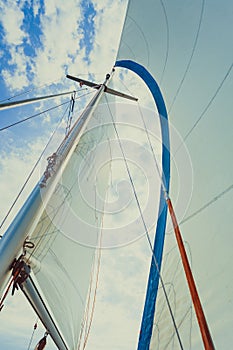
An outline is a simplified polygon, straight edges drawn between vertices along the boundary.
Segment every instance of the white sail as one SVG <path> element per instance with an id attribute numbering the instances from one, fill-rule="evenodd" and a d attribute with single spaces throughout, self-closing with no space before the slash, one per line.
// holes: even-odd
<path id="1" fill-rule="evenodd" d="M 109 157 L 107 143 L 108 132 L 104 126 L 100 127 L 101 123 L 108 122 L 101 119 L 103 111 L 98 109 L 86 131 L 86 135 L 83 136 L 59 182 L 31 238 L 36 247 L 31 256 L 36 259 L 34 271 L 36 278 L 57 321 L 66 339 L 72 339 L 72 343 L 68 343 L 70 349 L 76 349 L 86 303 L 86 298 L 90 282 L 91 271 L 95 256 L 95 249 L 99 244 L 101 231 L 104 199 L 108 183 L 108 168 L 96 175 L 96 169 L 101 157 Z M 101 141 L 102 146 L 97 153 L 95 149 Z"/>
<path id="2" fill-rule="evenodd" d="M 233 306 L 231 296 L 233 289 L 231 278 L 231 228 L 232 172 L 231 154 L 232 150 L 232 120 L 230 116 L 232 108 L 231 92 L 232 88 L 232 1 L 203 1 L 190 2 L 182 1 L 149 1 L 145 3 L 138 1 L 129 1 L 129 5 L 118 54 L 118 60 L 132 60 L 144 66 L 154 76 L 161 88 L 166 104 L 170 122 L 182 136 L 183 141 L 171 143 L 172 169 L 170 195 L 173 200 L 198 288 L 216 348 L 229 348 L 232 341 L 232 316 Z M 201 338 L 198 333 L 196 320 L 187 289 L 175 240 L 168 224 L 161 274 L 165 284 L 177 326 L 184 348 L 197 349 L 201 348 Z M 154 326 L 151 335 L 141 335 L 141 343 L 138 348 L 148 348 L 169 349 L 180 348 L 175 328 L 167 307 L 163 291 L 160 285 L 156 304 L 154 321 L 147 315 Z M 185 143 L 187 146 L 193 171 L 193 180 L 189 169 L 189 161 L 181 161 Z M 145 331 L 146 318 L 143 327 L 141 333 Z M 181 162 L 175 171 L 179 158 Z"/>
<path id="3" fill-rule="evenodd" d="M 111 349 L 180 349 L 179 334 L 184 349 L 198 349 L 202 346 L 200 335 L 171 225 L 168 221 L 165 235 L 161 275 L 172 312 L 169 312 L 162 284 L 159 284 L 154 313 L 152 301 L 148 319 L 147 296 L 146 292 L 151 280 L 149 273 L 154 237 L 158 219 L 162 166 L 162 140 L 158 115 L 153 101 L 145 87 L 129 71 L 116 67 L 113 88 L 139 98 L 139 104 L 130 105 L 117 96 L 117 105 L 106 93 L 82 133 L 81 138 L 70 154 L 55 181 L 39 189 L 43 203 L 36 218 L 30 208 L 28 235 L 35 248 L 27 248 L 26 260 L 33 270 L 31 275 L 65 343 L 68 348 Z M 156 80 L 161 89 L 168 112 L 171 146 L 171 177 L 169 194 L 173 201 L 200 296 L 216 348 L 230 348 L 232 341 L 231 329 L 232 323 L 231 240 L 230 205 L 232 197 L 232 166 L 231 162 L 232 130 L 231 113 L 232 65 L 232 4 L 230 0 L 225 2 L 201 0 L 195 2 L 155 0 L 140 1 L 130 0 L 116 60 L 132 60 L 145 67 Z M 84 34 L 79 43 L 80 52 L 73 51 L 74 43 L 67 50 L 69 60 L 60 64 L 59 69 L 72 65 L 72 73 L 78 71 L 87 72 L 86 79 L 98 72 L 98 81 L 114 63 L 117 40 L 112 38 L 119 37 L 125 5 L 114 0 L 108 8 L 98 1 L 84 6 L 82 2 L 71 5 L 82 9 L 83 13 L 65 9 L 66 5 L 50 7 L 46 3 L 46 15 L 43 24 L 52 33 L 56 22 L 61 27 L 71 31 L 70 22 L 77 26 L 77 16 L 79 21 L 79 31 Z M 51 48 L 46 59 L 41 48 L 38 52 L 41 66 L 31 65 L 39 72 L 43 72 L 45 60 L 49 65 L 60 53 L 56 35 L 56 54 L 50 58 Z M 91 24 L 96 12 L 105 13 L 104 21 L 100 20 L 95 23 L 100 35 L 96 38 Z M 67 19 L 65 27 L 57 19 L 60 12 Z M 52 14 L 52 26 L 48 26 L 47 13 Z M 95 290 L 98 278 L 101 282 L 97 294 Z M 67 41 L 62 30 L 61 41 Z M 101 261 L 99 247 L 112 248 L 101 250 Z M 19 255 L 24 239 L 18 247 Z M 19 51 L 19 46 L 15 52 L 16 58 Z M 97 303 L 94 315 L 94 305 L 97 298 Z M 91 48 L 94 40 L 95 49 Z"/>

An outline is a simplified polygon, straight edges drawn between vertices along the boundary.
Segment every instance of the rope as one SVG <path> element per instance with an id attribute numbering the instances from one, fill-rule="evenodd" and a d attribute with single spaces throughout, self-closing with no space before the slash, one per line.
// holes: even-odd
<path id="1" fill-rule="evenodd" d="M 94 313 L 96 302 L 97 291 L 99 278 L 100 269 L 101 253 L 101 247 L 103 228 L 103 218 L 102 220 L 102 226 L 100 238 L 100 243 L 98 259 L 97 264 L 97 270 L 96 283 L 94 293 L 94 295 L 92 307 L 89 324 L 84 341 L 83 350 L 86 347 L 90 332 L 93 320 Z"/>
<path id="2" fill-rule="evenodd" d="M 2 221 L 0 225 L 0 229 L 1 229 L 5 222 L 15 205 L 22 193 L 30 179 L 39 163 L 43 156 L 46 150 L 46 149 L 54 136 L 66 113 L 68 109 L 68 107 L 67 107 L 58 124 L 54 131 L 50 137 L 48 141 L 38 159 L 34 165 L 26 180 L 20 190 L 12 204 L 8 210 L 7 213 Z"/>
<path id="3" fill-rule="evenodd" d="M 11 270 L 12 268 L 12 276 L 9 281 L 8 285 L 1 299 L 0 300 L 0 312 L 4 306 L 4 304 L 3 304 L 10 290 L 11 286 L 13 286 L 12 291 L 12 296 L 14 295 L 15 289 L 18 289 L 19 284 L 25 281 L 28 276 L 29 271 L 28 268 L 26 272 L 26 268 L 25 270 L 26 265 L 24 261 L 22 259 L 25 254 L 24 253 L 16 260 L 15 258 L 10 268 Z"/>
<path id="4" fill-rule="evenodd" d="M 184 270 L 188 284 L 190 293 L 198 322 L 204 345 L 206 349 L 214 350 L 214 345 L 212 339 L 201 303 L 196 287 L 195 283 L 190 266 L 184 244 L 178 224 L 171 200 L 168 195 L 166 191 L 165 185 L 162 185 L 165 190 L 164 193 L 169 212 L 171 217 L 176 238 L 180 253 L 182 262 L 183 264 Z M 162 184 L 163 184 L 163 180 L 161 177 Z"/>
<path id="5" fill-rule="evenodd" d="M 99 244 L 98 250 L 99 250 L 97 265 L 96 281 L 94 293 L 92 306 L 88 328 L 87 327 L 86 332 L 84 340 L 82 349 L 84 350 L 87 344 L 93 320 L 95 307 L 96 303 L 97 290 L 98 286 L 100 269 L 101 256 L 101 252 L 103 233 L 103 217 L 102 215 L 101 226 Z M 78 349 L 79 350 L 81 345 L 81 341 L 84 330 L 84 324 L 87 324 L 88 319 L 88 314 L 84 320 L 82 329 L 80 333 Z M 89 309 L 91 291 L 90 287 L 87 305 L 86 310 L 87 308 L 87 315 L 88 313 Z M 92 286 L 93 277 L 92 273 L 90 284 Z M 108 192 L 107 190 L 107 194 L 106 203 L 108 200 Z M 95 200 L 95 211 L 96 209 L 96 198 Z M 98 218 L 95 214 L 96 220 L 98 220 Z M 95 196 L 96 194 L 96 187 L 95 189 Z"/>
<path id="6" fill-rule="evenodd" d="M 25 91 L 19 93 L 4 99 L 0 100 L 0 104 L 2 102 L 9 101 L 15 98 L 16 97 L 18 97 L 24 95 L 37 89 L 43 88 L 43 87 L 48 85 L 52 85 L 58 82 L 59 81 L 64 80 L 64 78 L 60 79 L 58 79 L 52 82 L 51 81 L 43 84 L 44 85 L 42 85 L 38 87 L 34 87 Z"/>
<path id="7" fill-rule="evenodd" d="M 154 253 L 152 244 L 149 235 L 147 227 L 142 211 L 136 191 L 135 187 L 130 171 L 124 151 L 116 126 L 115 121 L 114 121 L 112 112 L 109 105 L 108 100 L 105 95 L 105 97 L 108 107 L 112 120 L 113 125 L 118 141 L 122 154 L 125 164 L 128 175 L 133 191 L 134 195 L 137 205 L 141 218 L 144 228 L 148 242 L 150 249 L 152 253 L 152 257 L 156 267 L 159 277 L 163 291 L 165 296 L 169 311 L 177 336 L 180 346 L 181 349 L 183 350 L 183 346 L 181 340 L 175 320 L 171 307 L 168 297 L 160 270 L 156 259 Z"/>
<path id="8" fill-rule="evenodd" d="M 0 127 L 0 131 L 6 130 L 7 129 L 11 127 L 24 122 L 28 120 L 32 119 L 45 113 L 60 107 L 66 104 L 70 103 L 70 101 L 67 101 L 60 104 L 47 109 L 44 111 L 38 113 L 34 115 L 28 117 L 17 122 L 11 124 L 5 127 L 1 128 Z M 76 99 L 77 99 L 90 94 L 94 92 L 92 91 L 77 97 Z"/>
<path id="9" fill-rule="evenodd" d="M 77 92 L 74 92 L 71 97 L 70 102 L 68 116 L 67 120 L 67 124 L 65 132 L 65 134 L 67 137 L 70 131 L 73 115 L 75 102 L 75 93 Z"/>
<path id="10" fill-rule="evenodd" d="M 1 128 L 0 127 L 0 131 L 2 131 L 14 126 L 18 124 L 22 123 L 26 121 L 34 118 L 43 114 L 47 112 L 55 109 L 61 106 L 69 103 L 71 101 L 68 101 L 64 102 L 60 104 L 47 109 L 44 111 L 40 112 L 36 114 L 23 119 L 19 121 L 13 123 L 5 127 Z"/>
<path id="11" fill-rule="evenodd" d="M 217 195 L 211 200 L 194 212 L 185 218 L 180 222 L 180 226 L 181 225 L 188 221 L 194 217 L 199 214 L 210 206 L 223 196 L 233 189 L 233 184 L 232 184 L 220 193 Z"/>
<path id="12" fill-rule="evenodd" d="M 37 318 L 35 323 L 33 329 L 30 340 L 28 346 L 27 350 L 30 350 L 31 345 L 33 340 L 34 334 L 37 328 L 37 326 L 38 318 Z"/>
<path id="13" fill-rule="evenodd" d="M 0 312 L 4 306 L 4 304 L 3 304 L 9 292 L 11 287 L 14 282 L 14 276 L 12 276 L 5 291 L 5 292 L 0 300 Z M 20 272 L 19 270 L 18 274 Z M 16 276 L 17 278 L 17 275 Z"/>

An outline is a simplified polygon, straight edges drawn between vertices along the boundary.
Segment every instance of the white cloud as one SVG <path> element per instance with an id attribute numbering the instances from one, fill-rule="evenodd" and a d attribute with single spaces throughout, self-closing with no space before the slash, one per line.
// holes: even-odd
<path id="1" fill-rule="evenodd" d="M 41 39 L 44 46 L 37 51 L 37 56 L 35 59 L 35 83 L 39 83 L 50 80 L 56 80 L 65 76 L 66 71 L 65 67 L 69 66 L 78 54 L 79 42 L 81 38 L 80 34 L 77 32 L 78 26 L 78 21 L 81 17 L 80 6 L 80 2 L 72 0 L 68 2 L 59 1 L 54 3 L 52 2 L 45 2 L 45 16 L 41 17 L 41 26 L 43 33 Z"/>
<path id="2" fill-rule="evenodd" d="M 2 23 L 5 33 L 5 40 L 7 44 L 12 44 L 17 45 L 21 44 L 24 37 L 26 37 L 26 33 L 21 29 L 22 23 L 23 25 L 24 14 L 21 8 L 17 4 L 17 2 L 13 1 L 1 1 L 0 4 L 1 11 L 0 16 L 0 20 Z"/>
<path id="3" fill-rule="evenodd" d="M 14 1 L 0 1 L 0 8 L 1 9 L 0 16 L 0 20 L 2 24 L 4 33 L 4 42 L 7 48 L 10 58 L 7 64 L 11 65 L 11 69 L 9 71 L 5 69 L 2 70 L 2 74 L 5 82 L 7 86 L 11 88 L 20 89 L 28 85 L 28 80 L 26 74 L 26 65 L 30 62 L 29 58 L 24 55 L 23 48 L 19 46 L 25 41 L 26 43 L 28 40 L 28 33 L 24 32 L 22 28 L 24 18 L 24 14 L 22 10 L 23 2 L 19 5 Z"/>
<path id="4" fill-rule="evenodd" d="M 3 152 L 1 153 L 0 166 L 0 191 L 1 195 L 0 210 L 0 220 L 1 222 L 16 197 L 33 167 L 44 147 L 47 141 L 48 137 L 46 134 L 43 136 L 34 140 L 27 144 L 27 146 L 23 145 L 16 148 L 13 136 L 10 132 L 6 131 L 4 139 L 8 141 L 8 149 L 7 153 Z M 19 200 L 15 206 L 9 218 L 12 220 L 17 211 L 24 202 L 37 181 L 40 177 L 43 171 L 45 165 L 46 159 L 42 159 L 42 160 L 28 184 Z M 10 223 L 8 219 L 6 223 Z M 9 138 L 12 141 L 9 143 Z M 4 227 L 6 230 L 7 224 Z"/>
<path id="5" fill-rule="evenodd" d="M 24 87 L 28 85 L 28 80 L 26 72 L 27 70 L 27 64 L 30 64 L 31 60 L 29 57 L 25 57 L 23 52 L 23 48 L 21 47 L 17 47 L 13 45 L 9 47 L 9 52 L 11 56 L 11 58 L 8 63 L 9 64 L 14 66 L 16 68 L 13 70 L 9 70 L 3 69 L 2 74 L 5 81 L 9 87 L 14 87 L 14 89 L 22 89 L 22 87 Z"/>
<path id="6" fill-rule="evenodd" d="M 33 9 L 33 13 L 35 17 L 39 14 L 40 4 L 40 0 L 34 0 L 32 3 Z"/>
<path id="7" fill-rule="evenodd" d="M 91 66 L 94 72 L 105 74 L 110 72 L 115 62 L 115 59 L 118 47 L 118 43 L 120 38 L 121 33 L 121 29 L 123 25 L 124 16 L 119 14 L 124 13 L 124 9 L 126 5 L 126 2 L 118 1 L 108 1 L 106 5 L 106 1 L 94 1 L 95 6 L 98 14 L 95 19 L 95 26 L 96 34 L 94 42 L 94 48 L 90 56 L 91 62 Z M 100 57 L 105 58 L 100 61 Z"/>

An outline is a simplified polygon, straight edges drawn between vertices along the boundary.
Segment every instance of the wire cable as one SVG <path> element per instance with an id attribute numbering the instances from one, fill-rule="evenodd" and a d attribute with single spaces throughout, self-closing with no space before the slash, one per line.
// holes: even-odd
<path id="1" fill-rule="evenodd" d="M 181 225 L 195 217 L 195 216 L 199 214 L 209 207 L 218 200 L 226 194 L 233 189 L 233 184 L 232 184 L 220 193 L 217 195 L 211 200 L 194 212 L 185 218 L 180 222 L 180 226 Z"/>
<path id="2" fill-rule="evenodd" d="M 16 97 L 22 96 L 29 93 L 30 92 L 35 91 L 33 90 L 37 90 L 46 86 L 49 86 L 54 84 L 58 82 L 59 81 L 65 80 L 64 79 L 63 77 L 62 79 L 58 79 L 52 82 L 51 81 L 43 84 L 44 85 L 42 85 L 38 87 L 34 87 L 25 91 L 19 93 L 4 99 L 0 100 L 0 103 L 7 101 L 9 101 L 15 98 Z"/>
<path id="3" fill-rule="evenodd" d="M 41 115 L 45 113 L 60 107 L 63 105 L 70 103 L 70 101 L 65 101 L 67 102 L 64 102 L 60 104 L 47 109 L 41 112 L 40 112 L 28 117 L 21 120 L 8 125 L 9 126 L 2 127 L 4 128 L 0 128 L 0 131 L 2 131 L 10 128 L 14 126 L 22 123 L 29 120 Z"/>
<path id="4" fill-rule="evenodd" d="M 123 148 L 116 125 L 115 121 L 114 120 L 112 112 L 109 105 L 107 97 L 105 96 L 109 112 L 111 116 L 114 129 L 121 151 L 124 161 L 126 168 L 127 173 L 131 184 L 134 195 L 140 215 L 144 228 L 147 239 L 150 249 L 152 253 L 152 257 L 156 267 L 159 277 L 163 291 L 165 296 L 169 311 L 177 336 L 180 346 L 182 350 L 184 349 L 182 343 L 176 323 L 172 310 L 168 297 L 165 287 L 156 258 L 154 254 L 152 243 L 150 239 L 148 230 L 142 211 L 133 180 L 130 171 L 126 157 Z"/>
<path id="5" fill-rule="evenodd" d="M 176 100 L 181 89 L 188 72 L 191 65 L 192 60 L 197 46 L 199 36 L 202 23 L 203 19 L 204 9 L 205 4 L 205 0 L 202 0 L 202 4 L 199 21 L 197 30 L 193 46 L 191 54 L 187 65 L 182 78 L 174 96 L 170 106 L 168 109 L 168 113 L 170 113 L 173 107 Z"/>
<path id="6" fill-rule="evenodd" d="M 0 229 L 1 229 L 11 212 L 18 200 L 25 188 L 30 179 L 39 163 L 43 156 L 46 150 L 46 149 L 51 141 L 62 121 L 68 109 L 68 105 L 58 124 L 54 131 L 50 137 L 48 141 L 40 155 L 26 179 L 23 185 L 20 190 L 6 214 L 0 225 Z"/>
<path id="7" fill-rule="evenodd" d="M 31 350 L 30 349 L 33 339 L 34 335 L 37 328 L 37 323 L 39 319 L 38 316 L 34 325 L 32 333 L 28 346 L 27 350 Z"/>
<path id="8" fill-rule="evenodd" d="M 29 120 L 39 116 L 43 114 L 44 113 L 48 112 L 55 109 L 67 104 L 70 103 L 70 99 L 69 101 L 64 102 L 60 104 L 49 108 L 41 112 L 40 112 L 28 117 L 21 120 L 13 123 L 9 125 L 2 128 L 0 128 L 0 132 L 1 131 L 5 130 L 14 126 L 22 123 Z M 76 99 L 83 97 L 92 93 L 94 92 L 92 91 L 77 97 Z"/>

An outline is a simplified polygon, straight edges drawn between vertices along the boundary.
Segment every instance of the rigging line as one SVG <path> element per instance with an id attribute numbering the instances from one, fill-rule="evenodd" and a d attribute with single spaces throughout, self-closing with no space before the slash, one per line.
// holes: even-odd
<path id="1" fill-rule="evenodd" d="M 0 127 L 0 131 L 2 131 L 19 124 L 36 117 L 41 115 L 47 112 L 60 107 L 63 105 L 70 103 L 70 101 L 66 101 L 66 102 L 60 104 L 47 109 L 34 115 L 28 117 L 17 122 L 11 124 L 5 127 L 1 128 Z"/>
<path id="2" fill-rule="evenodd" d="M 91 300 L 92 288 L 94 281 L 95 263 L 95 261 L 97 257 L 95 251 L 94 259 L 93 259 L 91 275 L 89 286 L 88 297 L 87 305 L 85 311 L 85 316 L 83 322 L 83 328 L 82 330 L 83 332 L 85 327 L 85 338 L 83 348 L 84 349 L 86 344 L 90 329 L 91 326 L 88 327 L 88 322 L 90 306 Z M 96 186 L 94 186 L 95 196 L 95 225 L 98 220 L 97 216 L 96 215 Z M 93 301 L 92 306 L 91 315 L 92 315 L 92 311 L 94 307 L 95 299 L 94 297 L 94 303 Z M 98 263 L 97 265 L 97 276 L 98 274 Z M 90 322 L 92 322 L 92 316 L 91 318 Z M 80 339 L 81 337 L 83 335 L 80 335 Z M 97 288 L 96 286 L 95 291 Z M 102 229 L 101 232 L 102 234 Z M 78 350 L 80 347 L 79 345 L 79 347 Z"/>
<path id="3" fill-rule="evenodd" d="M 223 191 L 217 195 L 211 200 L 194 212 L 185 218 L 180 222 L 180 226 L 181 225 L 188 221 L 194 217 L 199 214 L 210 206 L 226 194 L 233 189 L 233 184 L 232 184 Z"/>
<path id="4" fill-rule="evenodd" d="M 29 289 L 33 290 L 35 295 L 38 302 L 39 303 L 34 303 L 32 299 L 30 297 L 30 292 L 27 291 L 22 284 L 21 290 L 31 306 L 40 319 L 41 322 L 45 328 L 46 330 L 47 328 L 46 323 L 51 326 L 55 333 L 58 337 L 52 337 L 53 340 L 56 345 L 55 338 L 60 339 L 58 342 L 63 343 L 63 348 L 67 350 L 69 350 L 68 349 L 62 335 L 61 335 L 60 331 L 57 326 L 56 321 L 53 315 L 46 305 L 42 295 L 41 294 L 31 276 L 29 274 L 28 278 L 29 282 Z M 47 322 L 44 322 L 43 317 L 43 313 L 48 316 L 47 317 Z M 43 308 L 43 312 L 41 314 L 40 309 Z M 39 305 L 39 308 L 36 306 Z M 50 333 L 45 332 L 48 334 Z"/>
<path id="5" fill-rule="evenodd" d="M 32 119 L 45 113 L 60 107 L 71 102 L 69 101 L 71 100 L 64 102 L 60 104 L 49 108 L 43 111 L 28 117 L 16 122 L 9 125 L 5 127 L 1 128 L 0 127 L 0 131 L 2 131 L 19 124 L 31 119 Z M 76 99 L 77 99 L 90 94 L 94 92 L 92 91 L 77 97 Z"/>
<path id="6" fill-rule="evenodd" d="M 208 326 L 203 309 L 201 303 L 197 290 L 196 286 L 191 270 L 184 244 L 180 231 L 177 220 L 171 200 L 167 192 L 164 192 L 164 194 L 167 205 L 171 218 L 173 225 L 174 230 L 183 265 L 185 274 L 186 276 L 189 289 L 193 303 L 200 330 L 204 346 L 207 349 L 214 349 L 214 345 L 212 339 Z M 164 183 L 163 187 L 166 191 L 165 184 Z M 163 178 L 161 178 L 162 184 L 163 182 Z"/>
<path id="7" fill-rule="evenodd" d="M 53 221 L 59 213 L 60 208 L 62 207 L 66 200 L 69 196 L 73 188 L 76 184 L 77 183 L 77 179 L 75 178 L 68 191 L 68 188 L 67 191 L 61 203 L 56 207 L 56 211 L 53 211 L 53 215 L 52 218 L 48 215 L 50 221 L 51 222 L 47 223 L 46 229 L 44 231 L 48 232 L 48 231 L 53 223 Z M 37 243 L 35 244 L 33 250 L 32 248 L 28 257 L 27 262 L 29 262 L 30 258 L 40 246 L 43 242 L 43 237 L 45 236 L 41 234 Z M 42 222 L 45 219 L 40 219 L 42 218 L 42 214 L 38 223 L 38 224 Z M 53 232 L 56 232 L 58 235 L 59 230 L 55 231 Z M 36 236 L 37 237 L 32 237 L 35 239 L 39 238 Z M 55 240 L 56 236 L 55 238 L 52 238 Z M 42 253 L 41 254 L 42 256 Z M 42 258 L 41 259 L 42 261 Z"/>
<path id="8" fill-rule="evenodd" d="M 43 87 L 48 85 L 49 86 L 54 84 L 61 80 L 65 81 L 65 78 L 60 78 L 62 79 L 58 79 L 54 81 L 52 81 L 45 83 L 42 85 L 38 87 L 34 87 L 23 92 L 21 92 L 12 96 L 11 97 L 0 100 L 0 104 L 2 102 L 9 101 L 15 98 L 16 97 L 18 97 L 26 94 L 35 90 L 37 90 L 41 88 L 43 88 Z"/>
<path id="9" fill-rule="evenodd" d="M 53 224 L 54 219 L 56 218 L 59 213 L 59 211 L 62 207 L 66 200 L 70 194 L 71 191 L 76 183 L 76 178 L 75 181 L 67 192 L 62 201 L 56 208 L 56 212 L 54 209 L 53 213 L 49 213 L 48 218 L 49 218 L 49 222 L 48 223 L 45 221 L 45 225 L 44 232 L 48 233 L 50 229 Z M 31 256 L 38 250 L 43 243 L 43 238 L 46 236 L 41 233 L 39 236 L 31 237 L 31 239 L 38 240 L 37 243 L 34 243 L 34 248 L 31 250 L 27 259 L 27 263 L 31 262 L 30 261 Z M 50 243 L 52 239 L 55 240 L 60 231 L 57 229 L 58 230 L 54 230 L 53 229 L 52 234 L 57 236 L 54 237 L 50 236 L 50 242 L 48 243 L 47 241 L 47 245 L 49 244 L 49 246 L 46 251 L 48 251 L 52 243 Z M 41 253 L 36 258 L 40 257 L 41 259 L 42 260 L 47 253 L 47 252 L 41 251 Z M 42 214 L 37 224 L 38 225 L 45 220 L 47 219 L 47 215 L 44 219 Z M 41 258 L 42 253 L 44 253 L 44 256 L 42 256 Z M 48 234 L 45 235 L 48 236 Z M 42 228 L 43 230 L 43 225 Z"/>
<path id="10" fill-rule="evenodd" d="M 102 215 L 101 225 L 100 238 L 99 243 L 99 247 L 98 249 L 99 251 L 97 264 L 96 281 L 95 287 L 93 300 L 90 318 L 89 323 L 89 325 L 86 332 L 86 336 L 84 340 L 83 349 L 84 350 L 87 344 L 93 320 L 95 307 L 96 303 L 97 290 L 98 286 L 100 269 L 101 257 L 101 250 L 103 235 L 103 217 Z M 107 197 L 108 197 L 108 191 L 107 193 Z M 107 202 L 107 198 L 106 199 Z"/>
<path id="11" fill-rule="evenodd" d="M 98 258 L 97 265 L 98 263 L 97 268 L 96 283 L 95 287 L 93 300 L 91 312 L 88 329 L 87 330 L 86 337 L 84 341 L 84 343 L 83 350 L 86 347 L 90 332 L 93 320 L 95 307 L 96 303 L 97 290 L 98 286 L 99 278 L 100 269 L 101 253 L 101 249 L 100 247 L 99 252 Z M 101 237 L 102 235 L 102 230 L 101 232 Z"/>
<path id="12" fill-rule="evenodd" d="M 31 336 L 27 350 L 30 350 L 31 345 L 33 340 L 34 334 L 37 328 L 37 324 L 39 319 L 37 316 L 36 322 L 35 322 Z"/>
<path id="13" fill-rule="evenodd" d="M 92 306 L 91 314 L 89 324 L 84 342 L 83 350 L 85 349 L 88 339 L 90 332 L 93 319 L 96 301 L 97 291 L 99 279 L 100 267 L 101 259 L 101 255 L 102 251 L 101 250 L 103 238 L 103 227 L 104 215 L 102 215 L 101 224 L 100 237 L 99 242 L 99 246 L 98 248 L 99 252 L 97 264 L 97 270 L 96 283 L 94 293 L 94 298 Z M 106 196 L 106 200 L 105 203 L 109 202 L 108 201 L 108 198 L 110 185 L 109 183 Z M 95 192 L 96 194 L 96 189 Z M 111 150 L 111 147 L 110 148 Z"/>
<path id="14" fill-rule="evenodd" d="M 190 307 L 188 308 L 183 316 L 180 321 L 178 327 L 180 328 L 184 322 L 185 322 L 188 317 L 189 317 L 189 320 L 191 324 L 191 320 L 192 321 L 190 316 L 188 315 L 190 314 L 191 316 L 192 312 L 192 307 L 188 306 Z M 170 343 L 171 344 L 174 340 L 175 333 L 173 332 L 170 336 L 170 340 L 169 338 L 166 344 L 166 347 L 165 348 L 167 349 Z M 191 348 L 191 343 L 190 345 L 190 350 Z"/>
<path id="15" fill-rule="evenodd" d="M 173 267 L 175 271 L 172 275 L 169 282 L 166 283 L 167 287 L 169 284 L 169 289 L 167 293 L 170 294 L 171 294 L 172 290 L 175 296 L 176 294 L 176 292 L 174 284 L 176 281 L 177 276 L 181 270 L 182 269 L 181 260 L 178 259 L 178 261 L 176 261 L 176 265 L 174 261 L 173 263 Z M 176 246 L 175 246 L 164 256 L 163 261 L 165 267 L 169 258 L 169 255 L 173 253 L 176 248 Z M 157 321 L 159 324 L 160 318 L 161 318 L 164 311 L 165 303 L 164 301 L 161 307 L 160 315 L 157 316 Z M 187 241 L 185 244 L 189 252 L 189 253 L 191 260 L 191 266 L 192 264 L 192 257 L 190 247 Z M 175 306 L 174 307 L 176 311 L 177 306 L 175 302 Z"/>
<path id="16" fill-rule="evenodd" d="M 19 192 L 8 211 L 1 223 L 0 225 L 0 229 L 1 229 L 5 222 L 12 210 L 22 193 L 31 177 L 45 152 L 46 149 L 54 136 L 64 117 L 68 109 L 68 105 L 67 107 L 59 122 L 57 126 L 53 132 L 43 150 L 38 159 L 34 165 L 26 180 L 21 188 Z"/>
<path id="17" fill-rule="evenodd" d="M 164 77 L 164 75 L 166 68 L 168 59 L 169 47 L 170 36 L 169 31 L 169 25 L 168 18 L 165 6 L 163 0 L 160 0 L 161 5 L 164 13 L 166 26 L 166 52 L 164 65 L 160 81 L 160 83 L 161 85 Z"/>
<path id="18" fill-rule="evenodd" d="M 146 131 L 148 141 L 152 152 L 155 164 L 156 169 L 160 178 L 160 179 L 164 193 L 165 196 L 167 196 L 167 191 L 165 187 L 164 180 L 163 182 L 162 174 L 160 172 L 159 167 L 153 147 L 151 141 L 150 136 L 148 130 L 146 126 L 145 120 L 140 106 L 138 101 L 138 106 L 142 121 L 143 122 L 144 128 Z M 190 254 L 191 256 L 191 252 L 190 250 Z"/>
<path id="19" fill-rule="evenodd" d="M 71 125 L 73 117 L 74 108 L 75 102 L 75 96 L 76 92 L 73 92 L 73 94 L 71 96 L 70 102 L 68 115 L 67 119 L 67 123 L 65 133 L 65 134 L 67 137 L 70 131 Z"/>
<path id="20" fill-rule="evenodd" d="M 164 294 L 172 321 L 175 329 L 180 347 L 182 350 L 184 349 L 182 343 L 178 330 L 174 316 L 172 310 L 168 297 L 160 270 L 155 256 L 154 253 L 152 244 L 144 217 L 142 211 L 133 180 L 130 171 L 125 154 L 123 148 L 116 126 L 111 109 L 110 108 L 107 97 L 105 95 L 105 97 L 107 104 L 112 120 L 113 125 L 118 141 L 121 151 L 125 164 L 128 175 L 132 188 L 137 205 L 141 218 L 144 228 L 147 239 L 150 249 L 152 253 L 152 257 L 156 267 L 159 277 Z"/>
<path id="21" fill-rule="evenodd" d="M 204 10 L 205 4 L 205 0 L 202 0 L 202 3 L 200 15 L 198 26 L 194 42 L 191 54 L 187 65 L 182 78 L 174 96 L 170 106 L 168 109 L 168 113 L 170 113 L 176 100 L 181 89 L 187 74 L 191 65 L 192 60 L 197 46 L 199 36 L 202 23 L 203 19 Z"/>
<path id="22" fill-rule="evenodd" d="M 233 66 L 233 64 L 232 62 L 222 80 L 217 88 L 215 92 L 202 112 L 196 121 L 191 128 L 187 133 L 174 153 L 174 155 L 178 152 L 181 147 L 185 142 L 192 132 L 196 127 L 207 111 L 215 99 L 221 89 L 223 85 L 230 73 Z"/>

